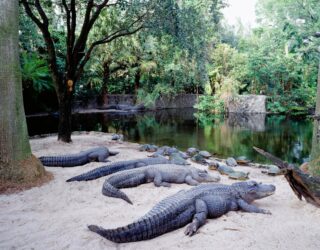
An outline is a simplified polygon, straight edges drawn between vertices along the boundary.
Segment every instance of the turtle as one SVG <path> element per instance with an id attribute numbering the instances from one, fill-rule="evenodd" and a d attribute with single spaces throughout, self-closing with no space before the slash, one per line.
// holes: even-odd
<path id="1" fill-rule="evenodd" d="M 281 169 L 277 166 L 273 165 L 268 165 L 268 168 L 266 170 L 262 170 L 261 172 L 269 175 L 274 176 L 282 174 L 282 173 Z"/>
<path id="2" fill-rule="evenodd" d="M 218 162 L 215 160 L 209 160 L 205 162 L 207 163 L 205 164 L 207 164 L 209 169 L 212 170 L 217 170 L 217 169 L 219 166 L 219 162 Z"/>
<path id="3" fill-rule="evenodd" d="M 226 159 L 226 164 L 229 166 L 233 167 L 237 166 L 237 162 L 234 158 L 230 157 Z"/>
<path id="4" fill-rule="evenodd" d="M 196 148 L 193 147 L 189 148 L 188 148 L 186 152 L 186 154 L 190 156 L 191 157 L 192 157 L 198 153 L 200 151 Z"/>
<path id="5" fill-rule="evenodd" d="M 218 168 L 216 169 L 221 173 L 219 174 L 225 175 L 229 175 L 231 173 L 235 172 L 232 167 L 222 164 L 218 164 Z"/>
<path id="6" fill-rule="evenodd" d="M 190 165 L 190 163 L 189 163 L 182 157 L 181 156 L 179 152 L 177 153 L 173 153 L 169 156 L 169 160 L 174 164 L 183 165 Z"/>
<path id="7" fill-rule="evenodd" d="M 248 165 L 251 161 L 249 159 L 248 160 L 246 156 L 239 156 L 241 157 L 237 157 L 236 160 L 237 164 L 240 165 Z"/>
<path id="8" fill-rule="evenodd" d="M 182 151 L 178 151 L 179 155 L 184 159 L 186 159 L 190 158 L 190 156 L 183 152 Z"/>
<path id="9" fill-rule="evenodd" d="M 193 161 L 197 163 L 204 164 L 206 163 L 205 157 L 201 156 L 203 155 L 197 154 L 195 155 L 190 159 Z"/>
<path id="10" fill-rule="evenodd" d="M 139 147 L 139 151 L 155 152 L 159 149 L 158 148 L 156 145 L 152 144 L 144 144 Z"/>
<path id="11" fill-rule="evenodd" d="M 229 172 L 228 177 L 231 179 L 241 180 L 245 180 L 249 178 L 248 175 L 249 177 L 249 172 L 235 171 L 234 171 L 230 173 Z"/>
<path id="12" fill-rule="evenodd" d="M 207 158 L 211 157 L 211 154 L 207 151 L 199 151 L 201 152 L 197 153 L 205 158 Z"/>

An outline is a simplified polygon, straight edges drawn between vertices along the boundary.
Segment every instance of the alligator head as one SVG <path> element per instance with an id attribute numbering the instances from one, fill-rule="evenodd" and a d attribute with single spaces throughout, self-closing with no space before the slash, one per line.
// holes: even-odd
<path id="1" fill-rule="evenodd" d="M 214 175 L 210 174 L 205 170 L 195 169 L 196 170 L 192 170 L 192 178 L 198 181 L 199 182 L 216 182 L 220 181 L 220 177 L 218 175 Z"/>
<path id="2" fill-rule="evenodd" d="M 276 188 L 274 185 L 270 184 L 266 184 L 258 183 L 255 181 L 249 181 L 245 182 L 240 182 L 232 184 L 233 187 L 235 187 L 241 198 L 250 203 L 251 202 L 255 200 L 263 198 L 271 195 L 275 193 Z"/>

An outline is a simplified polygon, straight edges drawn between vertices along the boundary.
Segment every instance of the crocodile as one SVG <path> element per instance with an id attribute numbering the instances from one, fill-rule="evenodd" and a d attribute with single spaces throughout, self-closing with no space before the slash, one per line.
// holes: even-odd
<path id="1" fill-rule="evenodd" d="M 118 154 L 120 152 L 109 151 L 109 149 L 105 147 L 101 146 L 103 147 L 97 147 L 83 151 L 80 152 L 76 154 L 63 155 L 57 156 L 43 156 L 39 158 L 43 165 L 48 166 L 70 167 L 85 165 L 86 164 L 93 161 L 102 162 L 108 162 L 107 158 L 110 156 Z"/>
<path id="2" fill-rule="evenodd" d="M 150 158 L 145 158 L 133 160 L 115 162 L 108 165 L 97 168 L 77 176 L 71 178 L 67 180 L 67 182 L 78 181 L 87 181 L 96 179 L 105 176 L 121 171 L 126 170 L 137 168 L 149 165 L 162 164 L 168 164 L 172 162 L 164 157 L 158 156 L 160 157 Z"/>
<path id="3" fill-rule="evenodd" d="M 132 204 L 131 200 L 127 197 L 128 196 L 117 188 L 123 188 L 134 187 L 144 183 L 153 182 L 155 186 L 159 187 L 160 186 L 169 187 L 172 185 L 169 183 L 186 183 L 190 185 L 196 186 L 202 182 L 218 182 L 221 178 L 217 175 L 213 175 L 209 174 L 206 170 L 201 170 L 197 168 L 189 166 L 182 166 L 171 164 L 165 164 L 161 165 L 146 166 L 136 169 L 129 170 L 118 173 L 105 180 L 102 190 L 103 194 L 110 197 L 120 198 Z"/>
<path id="4" fill-rule="evenodd" d="M 184 190 L 166 198 L 153 207 L 150 211 L 139 219 L 129 225 L 113 229 L 107 229 L 94 225 L 88 225 L 89 230 L 99 234 L 109 240 L 117 243 L 121 243 L 145 240 L 150 239 L 182 227 L 190 223 L 186 228 L 185 234 L 191 236 L 195 234 L 201 226 L 205 224 L 207 218 L 214 218 L 219 217 L 230 211 L 242 210 L 248 212 L 267 214 L 272 214 L 267 210 L 262 209 L 250 203 L 256 200 L 272 195 L 275 191 L 275 186 L 271 185 L 258 183 L 254 181 L 238 182 L 231 185 L 215 184 L 201 184 L 193 188 L 186 191 Z"/>

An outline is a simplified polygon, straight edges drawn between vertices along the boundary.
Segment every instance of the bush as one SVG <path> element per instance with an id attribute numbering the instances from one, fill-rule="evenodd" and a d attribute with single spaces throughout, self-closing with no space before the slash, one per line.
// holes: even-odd
<path id="1" fill-rule="evenodd" d="M 204 95 L 199 97 L 199 102 L 193 107 L 199 110 L 198 111 L 206 113 L 216 114 L 220 113 L 224 113 L 225 108 L 224 105 L 224 101 L 215 96 Z"/>

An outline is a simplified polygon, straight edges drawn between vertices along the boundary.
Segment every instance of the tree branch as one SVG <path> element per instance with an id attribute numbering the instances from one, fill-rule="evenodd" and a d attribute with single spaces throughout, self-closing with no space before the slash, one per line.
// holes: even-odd
<path id="1" fill-rule="evenodd" d="M 71 36 L 70 38 L 71 33 L 71 29 L 70 20 L 71 19 L 70 14 L 70 10 L 67 5 L 66 0 L 62 0 L 62 4 L 66 12 L 67 32 L 67 47 L 66 64 L 66 69 L 68 68 L 71 62 L 70 61 L 70 55 L 72 52 L 73 46 L 72 48 L 71 40 Z"/>
<path id="2" fill-rule="evenodd" d="M 91 45 L 85 55 L 78 68 L 76 75 L 76 79 L 80 79 L 79 78 L 83 72 L 84 67 L 89 60 L 92 52 L 96 46 L 103 44 L 109 43 L 117 38 L 124 36 L 131 35 L 136 33 L 143 28 L 143 25 L 142 25 L 137 28 L 131 31 L 123 29 L 121 30 L 119 30 L 108 36 L 91 44 Z"/>
<path id="3" fill-rule="evenodd" d="M 47 48 L 48 54 L 48 61 L 49 67 L 52 73 L 53 81 L 57 92 L 62 87 L 61 84 L 59 70 L 58 70 L 56 54 L 55 48 L 53 40 L 49 31 L 49 28 L 48 19 L 40 4 L 39 0 L 35 0 L 34 6 L 35 6 L 43 22 L 41 22 L 39 18 L 37 18 L 30 7 L 30 3 L 25 0 L 20 0 L 23 5 L 27 14 L 36 24 L 42 33 Z"/>
<path id="4" fill-rule="evenodd" d="M 95 5 L 93 0 L 89 0 L 87 6 L 84 20 L 83 25 L 81 31 L 74 48 L 74 53 L 76 57 L 75 60 L 80 61 L 83 56 L 82 53 L 84 51 L 85 47 L 88 37 L 90 31 L 95 22 L 99 16 L 102 10 L 107 4 L 110 0 L 105 0 L 100 4 L 99 5 Z M 96 6 L 96 11 L 91 15 L 92 9 Z M 77 54 L 81 53 L 81 55 Z"/>
<path id="5" fill-rule="evenodd" d="M 76 24 L 76 13 L 75 0 L 71 0 L 71 17 L 72 15 L 71 24 L 71 32 L 72 36 L 70 40 L 71 40 L 72 47 L 74 44 L 75 40 Z"/>
<path id="6" fill-rule="evenodd" d="M 35 5 L 43 21 L 43 23 L 47 28 L 49 24 L 49 23 L 48 19 L 39 1 L 40 0 L 35 0 Z"/>
<path id="7" fill-rule="evenodd" d="M 36 23 L 36 24 L 40 29 L 44 28 L 44 24 L 36 17 L 30 7 L 30 3 L 25 0 L 21 0 L 21 2 L 23 5 L 27 14 L 32 20 L 32 21 Z"/>

